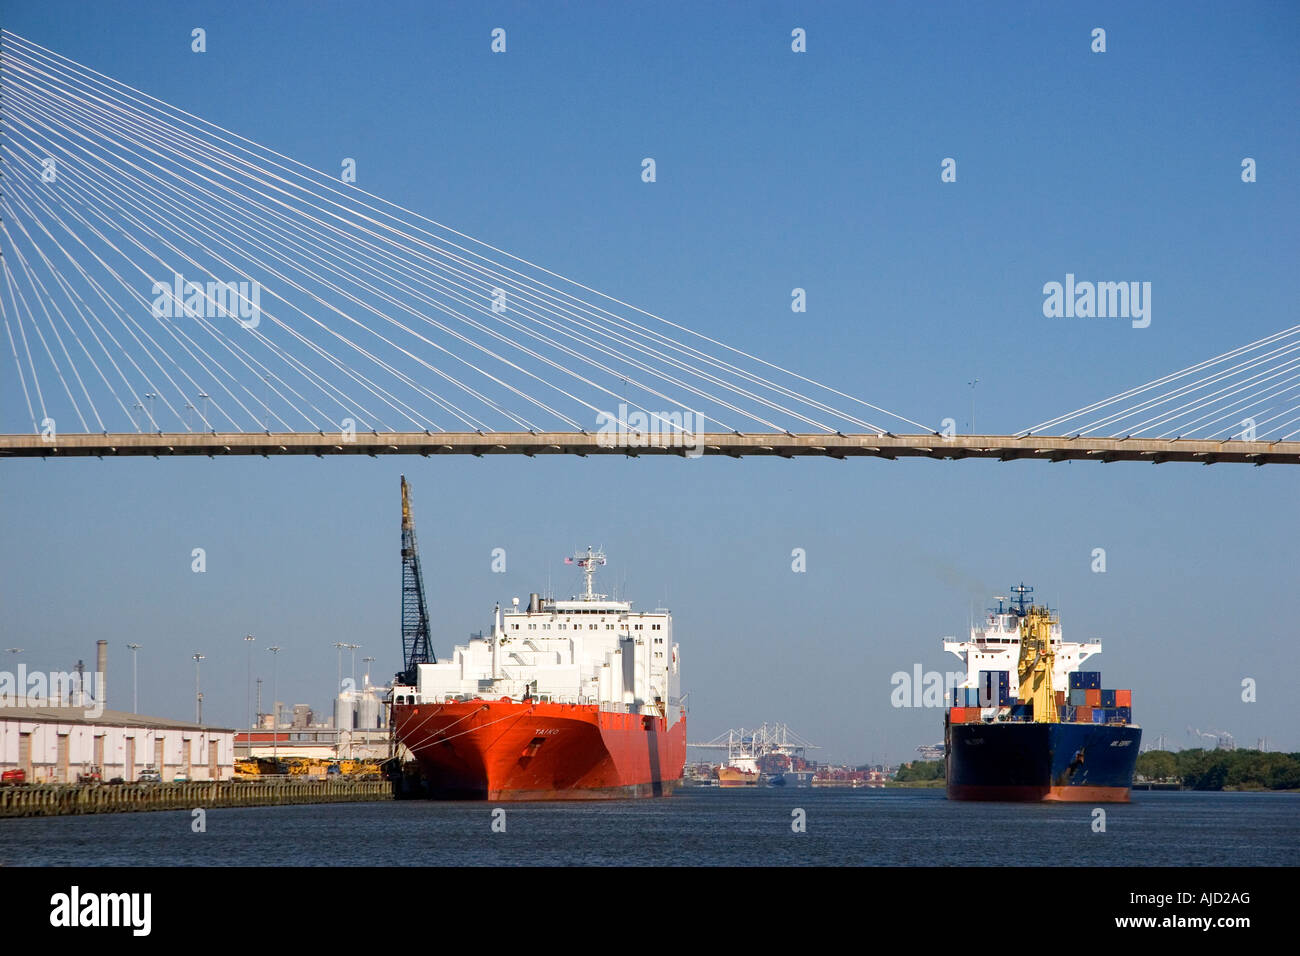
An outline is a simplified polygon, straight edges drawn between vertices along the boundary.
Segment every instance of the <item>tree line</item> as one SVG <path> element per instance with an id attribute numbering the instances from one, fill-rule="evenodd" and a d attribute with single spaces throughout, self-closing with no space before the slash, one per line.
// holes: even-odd
<path id="1" fill-rule="evenodd" d="M 1138 756 L 1136 771 L 1138 776 L 1154 782 L 1177 782 L 1187 789 L 1214 791 L 1230 789 L 1277 790 L 1300 789 L 1300 755 L 1252 750 L 1208 750 L 1198 749 L 1175 751 L 1147 751 Z"/>
<path id="2" fill-rule="evenodd" d="M 1187 789 L 1204 791 L 1239 790 L 1300 790 L 1300 755 L 1252 750 L 1217 750 L 1193 749 L 1174 752 L 1159 750 L 1148 751 L 1139 755 L 1136 767 L 1136 778 L 1154 782 L 1177 783 Z M 931 761 L 918 760 L 900 765 L 894 779 L 898 782 L 927 782 L 944 779 L 945 767 L 943 760 Z"/>

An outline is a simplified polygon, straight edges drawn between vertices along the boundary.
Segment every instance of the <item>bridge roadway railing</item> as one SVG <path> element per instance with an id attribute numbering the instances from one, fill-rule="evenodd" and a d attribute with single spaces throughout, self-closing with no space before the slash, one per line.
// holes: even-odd
<path id="1" fill-rule="evenodd" d="M 221 433 L 183 432 L 179 433 L 65 433 L 52 437 L 36 434 L 0 435 L 0 458 L 33 457 L 209 456 L 350 455 L 538 455 L 712 456 L 827 457 L 841 459 L 853 457 L 958 459 L 1119 461 L 1275 464 L 1300 464 L 1300 442 L 1223 440 L 976 435 L 962 436 L 873 434 L 701 433 L 686 437 L 663 433 L 646 435 L 639 440 L 593 432 L 409 432 Z"/>

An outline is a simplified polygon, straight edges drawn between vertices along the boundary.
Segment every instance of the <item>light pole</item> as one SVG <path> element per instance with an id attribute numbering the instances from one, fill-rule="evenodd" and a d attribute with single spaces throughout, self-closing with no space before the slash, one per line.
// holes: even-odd
<path id="1" fill-rule="evenodd" d="M 137 652 L 142 645 L 135 643 L 127 643 L 126 646 L 132 651 L 133 671 L 133 706 L 132 713 L 138 713 L 138 679 Z"/>
<path id="2" fill-rule="evenodd" d="M 15 702 L 21 704 L 26 704 L 26 693 L 25 686 L 20 690 L 17 684 L 17 675 L 15 672 L 15 680 L 16 684 L 15 689 Z M 6 648 L 8 652 L 16 656 L 25 650 L 21 648 Z M 21 698 L 17 696 L 19 693 L 23 694 Z M 16 673 L 17 668 L 14 669 Z"/>
<path id="3" fill-rule="evenodd" d="M 252 635 L 245 635 L 244 640 L 248 649 L 247 658 L 246 705 L 246 712 L 249 716 L 248 757 L 252 757 L 252 743 L 253 717 L 251 699 L 251 690 L 252 684 L 251 671 L 252 645 L 255 639 Z"/>
<path id="4" fill-rule="evenodd" d="M 979 379 L 977 378 L 967 383 L 971 389 L 971 410 L 969 426 L 969 434 L 975 434 L 974 418 L 975 410 L 975 387 L 979 384 Z"/>
<path id="5" fill-rule="evenodd" d="M 332 644 L 337 650 L 337 670 L 336 697 L 342 692 L 341 677 L 341 656 L 342 650 L 349 646 L 345 643 L 340 641 Z"/>
<path id="6" fill-rule="evenodd" d="M 273 645 L 267 648 L 273 655 L 273 702 L 272 706 L 273 714 L 272 728 L 273 732 L 273 758 L 278 773 L 278 708 L 276 674 L 276 664 L 281 646 Z"/>
<path id="7" fill-rule="evenodd" d="M 368 686 L 369 682 L 369 671 L 370 669 L 368 665 L 375 662 L 376 658 L 372 656 L 363 657 L 363 664 L 367 665 L 363 681 L 363 686 Z"/>
<path id="8" fill-rule="evenodd" d="M 203 654 L 196 653 L 192 656 L 196 666 L 196 723 L 202 725 L 202 695 L 200 689 L 200 662 L 206 658 Z"/>
<path id="9" fill-rule="evenodd" d="M 354 689 L 356 685 L 355 678 L 355 651 L 362 646 L 358 644 L 350 644 L 346 646 L 351 650 L 351 678 Z"/>

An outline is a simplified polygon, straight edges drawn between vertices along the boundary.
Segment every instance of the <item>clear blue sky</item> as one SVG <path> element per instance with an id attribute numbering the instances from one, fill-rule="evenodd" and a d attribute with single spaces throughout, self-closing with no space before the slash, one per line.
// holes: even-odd
<path id="1" fill-rule="evenodd" d="M 959 4 L 541 5 L 98 3 L 5 4 L 6 28 L 320 169 L 355 156 L 362 187 L 635 304 L 923 421 L 966 420 L 975 376 L 978 431 L 1009 432 L 1296 323 L 1299 8 L 1292 4 L 1031 4 L 1020 10 Z M 606 577 L 641 604 L 673 607 L 695 740 L 765 720 L 786 721 L 836 760 L 904 759 L 942 735 L 940 712 L 891 708 L 889 677 L 895 670 L 955 668 L 939 638 L 965 632 L 969 610 L 1022 577 L 1061 610 L 1068 639 L 1102 638 L 1104 685 L 1134 688 L 1136 720 L 1186 747 L 1188 724 L 1298 751 L 1297 477 L 1281 468 L 916 462 L 511 460 L 15 461 L 0 467 L 0 647 L 23 646 L 28 667 L 65 669 L 109 639 L 114 706 L 129 706 L 129 640 L 140 642 L 141 709 L 181 718 L 193 713 L 193 652 L 204 652 L 205 718 L 238 724 L 244 707 L 245 632 L 258 636 L 256 670 L 270 681 L 268 644 L 280 643 L 279 698 L 329 711 L 337 640 L 360 643 L 386 676 L 400 665 L 397 479 L 411 478 L 440 652 L 488 622 L 494 600 L 578 586 L 560 562 L 573 547 L 602 543 L 611 555 Z M 1066 275 L 1153 283 L 1152 324 L 1043 318 L 1041 286 Z M 508 30 L 508 54 L 489 53 L 489 32 Z M 789 311 L 792 287 L 808 289 L 808 313 Z M 1258 703 L 1240 702 L 1242 677 L 1258 679 Z M 958 182 L 939 183 L 942 158 L 957 158 Z M 492 548 L 507 548 L 507 574 L 489 572 Z M 658 183 L 640 182 L 642 157 L 657 158 Z M 189 52 L 194 26 L 208 30 L 208 53 Z M 808 53 L 790 53 L 792 28 L 807 29 Z M 1258 160 L 1258 183 L 1239 181 L 1244 156 Z M 1090 573 L 1093 548 L 1107 549 L 1108 573 Z M 792 548 L 807 549 L 808 573 L 791 573 Z M 208 572 L 190 573 L 193 547 L 206 548 Z M 1088 49 L 1096 26 L 1107 29 L 1107 53 Z"/>

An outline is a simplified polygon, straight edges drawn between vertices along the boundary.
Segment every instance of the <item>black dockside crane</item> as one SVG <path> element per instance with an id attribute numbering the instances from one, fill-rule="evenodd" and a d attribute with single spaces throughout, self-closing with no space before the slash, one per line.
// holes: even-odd
<path id="1" fill-rule="evenodd" d="M 403 475 L 401 485 L 402 518 L 401 523 L 402 589 L 402 623 L 403 671 L 396 675 L 396 682 L 408 686 L 416 684 L 419 664 L 436 662 L 431 649 L 430 627 L 413 517 L 411 509 L 409 487 Z"/>

